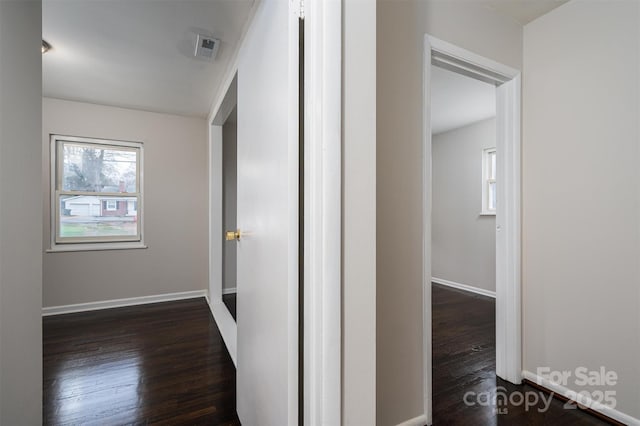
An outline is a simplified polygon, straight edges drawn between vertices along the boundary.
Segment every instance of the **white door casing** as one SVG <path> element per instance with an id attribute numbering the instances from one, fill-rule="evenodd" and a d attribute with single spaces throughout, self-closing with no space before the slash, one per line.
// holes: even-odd
<path id="1" fill-rule="evenodd" d="M 339 425 L 341 421 L 342 395 L 342 320 L 341 316 L 342 284 L 342 35 L 342 2 L 333 0 L 315 0 L 305 4 L 304 56 L 305 84 L 304 108 L 305 114 L 305 179 L 304 256 L 305 260 L 304 293 L 304 425 Z"/>
<path id="2" fill-rule="evenodd" d="M 298 105 L 298 19 L 290 2 L 279 0 L 263 0 L 259 6 L 238 57 L 238 148 L 237 202 L 238 224 L 241 234 L 237 256 L 237 411 L 243 425 L 292 425 L 298 422 L 298 181 L 299 166 Z"/>
<path id="3" fill-rule="evenodd" d="M 497 164 L 497 197 L 496 222 L 496 375 L 508 381 L 517 384 L 522 382 L 521 291 L 521 223 L 520 208 L 521 204 L 520 139 L 520 76 L 518 75 L 497 87 L 496 106 L 497 136 L 496 140 Z"/>

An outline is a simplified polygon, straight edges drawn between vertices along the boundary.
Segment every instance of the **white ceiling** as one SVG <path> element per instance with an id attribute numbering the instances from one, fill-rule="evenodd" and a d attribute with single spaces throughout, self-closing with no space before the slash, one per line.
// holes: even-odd
<path id="1" fill-rule="evenodd" d="M 560 6 L 570 0 L 484 0 L 487 6 L 504 15 L 512 18 L 521 24 L 524 25 Z"/>
<path id="2" fill-rule="evenodd" d="M 432 67 L 431 92 L 432 126 L 432 133 L 436 134 L 448 131 L 496 116 L 496 89 L 493 85 L 434 66 Z"/>
<path id="3" fill-rule="evenodd" d="M 43 0 L 43 36 L 54 48 L 43 57 L 43 96 L 154 111 L 205 117 L 209 112 L 213 99 L 236 49 L 254 0 Z M 487 6 L 524 24 L 563 4 L 568 0 L 482 0 Z M 222 41 L 216 60 L 212 62 L 192 57 L 197 32 L 210 35 Z M 481 115 L 479 104 L 473 108 L 466 106 L 464 115 Z M 449 128 L 453 120 L 442 118 L 442 128 Z"/>
<path id="4" fill-rule="evenodd" d="M 43 56 L 43 96 L 153 111 L 203 117 L 208 115 L 213 99 L 236 50 L 254 0 L 43 0 L 43 36 L 54 48 Z M 217 57 L 213 62 L 193 57 L 196 33 L 209 35 L 222 40 Z"/>

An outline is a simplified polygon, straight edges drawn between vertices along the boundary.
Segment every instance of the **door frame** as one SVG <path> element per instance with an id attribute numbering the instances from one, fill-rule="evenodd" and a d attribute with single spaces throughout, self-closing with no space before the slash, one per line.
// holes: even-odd
<path id="1" fill-rule="evenodd" d="M 237 102 L 237 91 L 233 89 L 237 82 L 237 64 L 234 64 L 229 77 L 223 86 L 222 97 L 208 121 L 208 155 L 209 209 L 209 267 L 208 302 L 212 313 L 233 362 L 237 366 L 237 324 L 222 299 L 223 271 L 223 210 L 224 206 L 223 199 L 223 125 Z"/>
<path id="2" fill-rule="evenodd" d="M 341 425 L 342 399 L 342 163 L 342 1 L 320 0 L 304 3 L 305 36 L 304 41 L 304 105 L 305 173 L 304 284 L 303 392 L 304 398 L 303 406 L 304 424 L 317 425 L 326 424 Z"/>
<path id="3" fill-rule="evenodd" d="M 423 79 L 423 261 L 423 372 L 424 411 L 428 424 L 432 424 L 432 328 L 431 283 L 432 171 L 431 94 L 431 77 L 432 61 L 444 67 L 497 85 L 496 108 L 496 136 L 498 188 L 497 195 L 500 202 L 497 207 L 496 218 L 496 375 L 518 385 L 522 380 L 521 291 L 521 90 L 521 72 L 517 70 L 426 34 L 424 38 Z"/>

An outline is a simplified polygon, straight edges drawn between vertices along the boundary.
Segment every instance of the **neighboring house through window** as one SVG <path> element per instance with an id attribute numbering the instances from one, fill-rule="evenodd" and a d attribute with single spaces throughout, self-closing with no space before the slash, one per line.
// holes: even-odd
<path id="1" fill-rule="evenodd" d="M 52 226 L 51 250 L 84 250 L 114 248 L 143 248 L 142 237 L 142 183 L 142 143 L 53 135 L 51 135 L 51 222 Z"/>
<path id="2" fill-rule="evenodd" d="M 490 148 L 483 150 L 482 161 L 483 180 L 482 195 L 482 215 L 495 215 L 496 213 L 497 198 L 496 189 L 496 148 Z"/>

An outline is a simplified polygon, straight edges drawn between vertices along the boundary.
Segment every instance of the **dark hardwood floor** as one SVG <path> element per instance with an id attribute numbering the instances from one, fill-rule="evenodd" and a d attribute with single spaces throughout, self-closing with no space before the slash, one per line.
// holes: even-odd
<path id="1" fill-rule="evenodd" d="M 206 425 L 240 425 L 235 412 L 235 369 L 204 299 L 188 300 L 49 317 L 43 318 L 44 356 L 43 408 L 45 425 L 122 425 L 137 424 Z M 577 409 L 566 409 L 563 402 L 553 398 L 548 410 L 541 411 L 549 396 L 528 385 L 514 386 L 495 377 L 495 303 L 492 299 L 433 284 L 433 353 L 434 425 L 603 425 L 604 421 Z M 466 392 L 485 393 L 491 399 L 499 392 L 507 396 L 517 392 L 538 397 L 538 404 L 527 409 L 522 405 L 508 403 L 499 407 L 494 404 L 468 406 L 465 402 Z M 235 318 L 235 295 L 225 295 L 224 300 Z M 478 402 L 473 395 L 466 400 Z"/>
<path id="2" fill-rule="evenodd" d="M 43 395 L 44 425 L 113 425 L 146 424 L 197 425 L 237 425 L 235 369 L 204 298 L 187 300 L 48 317 L 43 318 L 43 362 L 44 372 Z"/>
<path id="3" fill-rule="evenodd" d="M 496 377 L 495 370 L 495 299 L 457 290 L 433 283 L 432 290 L 433 365 L 433 426 L 446 425 L 478 426 L 487 425 L 602 425 L 607 423 L 577 408 L 570 409 L 564 408 L 565 403 L 555 398 L 551 400 L 548 410 L 544 409 L 550 396 L 528 385 L 513 385 Z M 520 404 L 516 394 L 513 398 L 514 404 L 510 402 L 510 395 L 519 392 L 533 402 L 536 397 L 539 402 L 526 410 L 524 404 Z M 487 404 L 479 405 L 477 395 L 481 395 L 480 402 L 492 401 L 496 394 L 500 395 L 500 401 L 505 401 L 506 405 Z M 467 401 L 472 405 L 465 404 L 465 393 Z"/>
<path id="4" fill-rule="evenodd" d="M 222 296 L 223 302 L 227 307 L 233 318 L 233 319 L 237 321 L 237 312 L 236 314 L 237 299 L 236 297 L 237 293 L 232 293 L 230 294 L 226 294 Z"/>

